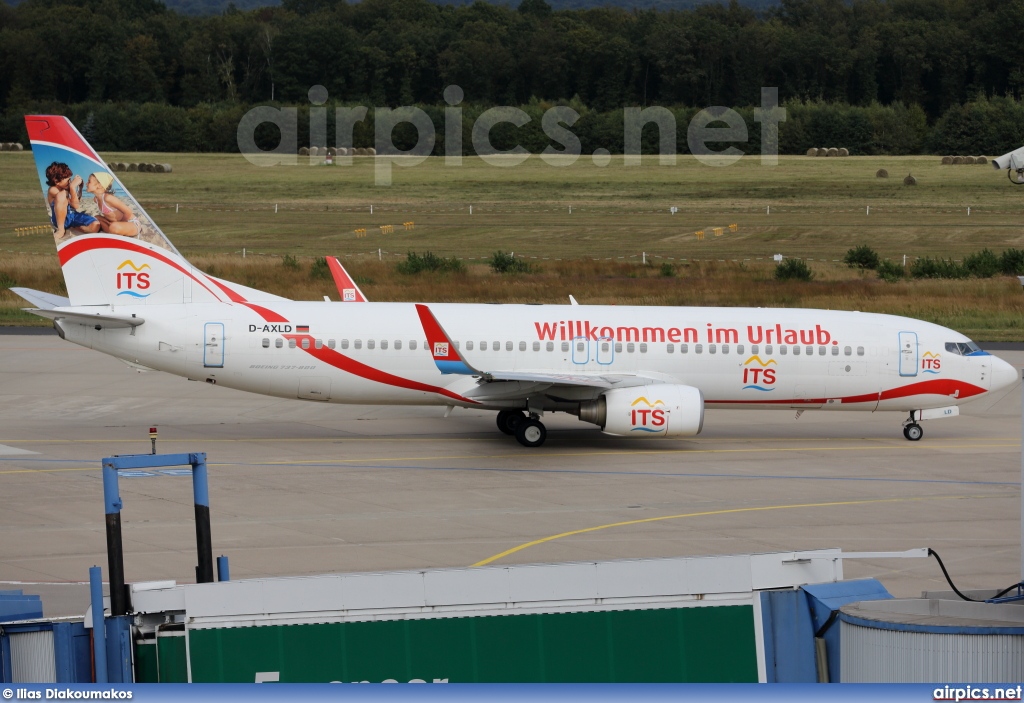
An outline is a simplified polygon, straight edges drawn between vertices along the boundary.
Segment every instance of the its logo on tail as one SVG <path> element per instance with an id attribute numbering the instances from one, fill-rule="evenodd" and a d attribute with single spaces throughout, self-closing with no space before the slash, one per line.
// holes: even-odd
<path id="1" fill-rule="evenodd" d="M 658 399 L 652 402 L 642 395 L 631 403 L 630 417 L 631 431 L 638 431 L 655 433 L 664 431 L 667 419 L 667 412 L 664 408 L 665 404 L 662 400 Z M 647 407 L 636 407 L 641 404 Z"/>
<path id="2" fill-rule="evenodd" d="M 139 291 L 149 290 L 151 284 L 150 275 L 147 270 L 152 268 L 147 262 L 139 266 L 129 259 L 124 261 L 117 267 L 116 280 L 117 295 L 140 299 L 148 297 L 150 293 L 140 293 Z"/>

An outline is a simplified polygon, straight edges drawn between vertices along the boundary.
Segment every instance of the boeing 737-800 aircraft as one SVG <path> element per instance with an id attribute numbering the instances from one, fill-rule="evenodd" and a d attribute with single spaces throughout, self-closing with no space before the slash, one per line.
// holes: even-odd
<path id="1" fill-rule="evenodd" d="M 1016 382 L 1017 370 L 953 330 L 917 320 L 880 314 L 799 309 L 370 303 L 338 266 L 331 267 L 337 281 L 348 280 L 341 297 L 355 303 L 293 301 L 204 274 L 185 260 L 66 117 L 27 116 L 27 127 L 69 297 L 22 289 L 12 289 L 35 306 L 31 311 L 52 320 L 62 339 L 115 356 L 134 367 L 157 370 L 254 393 L 332 403 L 458 406 L 497 410 L 497 427 L 530 448 L 543 444 L 547 434 L 541 419 L 545 413 L 568 412 L 612 435 L 646 438 L 695 436 L 702 430 L 705 408 L 783 408 L 906 412 L 903 433 L 909 441 L 921 439 L 920 420 L 958 415 L 958 405 Z"/>

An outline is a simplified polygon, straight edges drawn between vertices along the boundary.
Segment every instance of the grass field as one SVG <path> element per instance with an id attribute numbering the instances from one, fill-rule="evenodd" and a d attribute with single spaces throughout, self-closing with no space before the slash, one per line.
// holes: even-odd
<path id="1" fill-rule="evenodd" d="M 124 173 L 122 180 L 186 257 L 220 276 L 296 298 L 337 297 L 330 281 L 310 279 L 309 265 L 315 256 L 340 255 L 371 299 L 563 302 L 571 292 L 583 303 L 797 306 L 883 311 L 931 320 L 985 340 L 1024 339 L 1024 295 L 1016 279 L 884 283 L 846 268 L 839 261 L 848 248 L 866 243 L 893 260 L 923 256 L 959 257 L 981 249 L 1024 248 L 1024 191 L 987 165 L 941 166 L 937 157 L 782 158 L 778 167 L 766 167 L 750 157 L 731 167 L 715 168 L 681 156 L 675 166 L 660 166 L 654 156 L 639 167 L 624 167 L 620 156 L 601 169 L 586 156 L 571 166 L 554 167 L 535 157 L 518 166 L 504 169 L 467 157 L 461 167 L 444 166 L 440 158 L 410 168 L 394 167 L 392 187 L 375 187 L 373 158 L 357 158 L 352 166 L 257 167 L 234 155 L 111 154 L 108 160 L 171 162 L 172 174 Z M 60 275 L 49 233 L 15 237 L 14 228 L 47 223 L 30 153 L 4 153 L 0 162 L 0 280 L 59 292 Z M 404 276 L 394 272 L 394 262 L 411 249 L 467 259 L 466 274 Z M 774 282 L 772 255 L 807 258 L 817 277 L 810 283 Z M 530 259 L 539 272 L 509 277 L 491 273 L 482 262 L 498 248 Z M 10 293 L 0 293 L 0 324 L 46 323 L 19 312 L 22 302 Z M 298 256 L 300 268 L 282 266 L 283 254 Z M 918 186 L 902 185 L 909 172 L 918 179 Z M 379 226 L 395 225 L 394 234 L 380 235 Z M 672 264 L 674 276 L 662 276 L 663 263 Z M 887 168 L 890 179 L 875 178 L 876 169 Z M 702 242 L 694 237 L 696 229 L 707 232 Z M 727 228 L 715 238 L 713 227 Z M 365 227 L 365 238 L 352 232 Z"/>

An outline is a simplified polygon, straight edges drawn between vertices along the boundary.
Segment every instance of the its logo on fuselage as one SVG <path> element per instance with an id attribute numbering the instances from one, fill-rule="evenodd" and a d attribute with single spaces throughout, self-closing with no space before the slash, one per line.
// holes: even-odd
<path id="1" fill-rule="evenodd" d="M 921 360 L 921 368 L 923 373 L 939 374 L 941 367 L 941 355 L 937 353 L 933 353 L 929 351 L 923 354 Z"/>
<path id="2" fill-rule="evenodd" d="M 146 270 L 151 268 L 149 264 L 145 263 L 139 266 L 130 260 L 125 260 L 117 267 L 116 280 L 116 286 L 118 290 L 117 296 L 127 296 L 139 299 L 148 297 L 150 293 L 140 293 L 150 288 L 150 274 Z"/>
<path id="3" fill-rule="evenodd" d="M 630 423 L 632 427 L 630 431 L 654 432 L 660 432 L 664 431 L 667 420 L 668 411 L 664 409 L 665 403 L 659 399 L 653 402 L 642 396 L 632 402 L 630 413 Z"/>
<path id="4" fill-rule="evenodd" d="M 770 366 L 777 366 L 777 362 L 773 359 L 764 360 L 756 354 L 744 361 L 742 375 L 743 389 L 751 389 L 766 392 L 773 391 L 777 380 L 777 369 Z"/>

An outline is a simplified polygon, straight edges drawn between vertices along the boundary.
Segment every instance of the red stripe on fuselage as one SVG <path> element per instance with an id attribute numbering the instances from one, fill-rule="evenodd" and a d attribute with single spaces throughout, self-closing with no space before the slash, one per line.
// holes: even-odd
<path id="1" fill-rule="evenodd" d="M 849 404 L 874 402 L 920 395 L 937 395 L 953 397 L 957 400 L 961 400 L 985 393 L 985 389 L 970 383 L 953 379 L 934 379 L 926 381 L 914 383 L 880 392 L 839 398 L 841 404 Z M 816 398 L 812 399 L 759 399 L 737 400 L 706 400 L 707 403 L 722 404 L 790 405 L 805 404 L 824 404 L 830 398 Z"/>
<path id="2" fill-rule="evenodd" d="M 319 349 L 315 348 L 315 339 L 312 335 L 292 334 L 284 334 L 285 338 L 295 340 L 298 348 L 302 349 L 301 340 L 308 340 L 310 348 L 302 350 L 315 358 L 334 367 L 346 372 L 375 382 L 411 390 L 438 394 L 462 402 L 478 404 L 478 402 L 443 388 L 422 383 L 391 374 L 372 367 L 357 361 L 325 346 Z"/>

